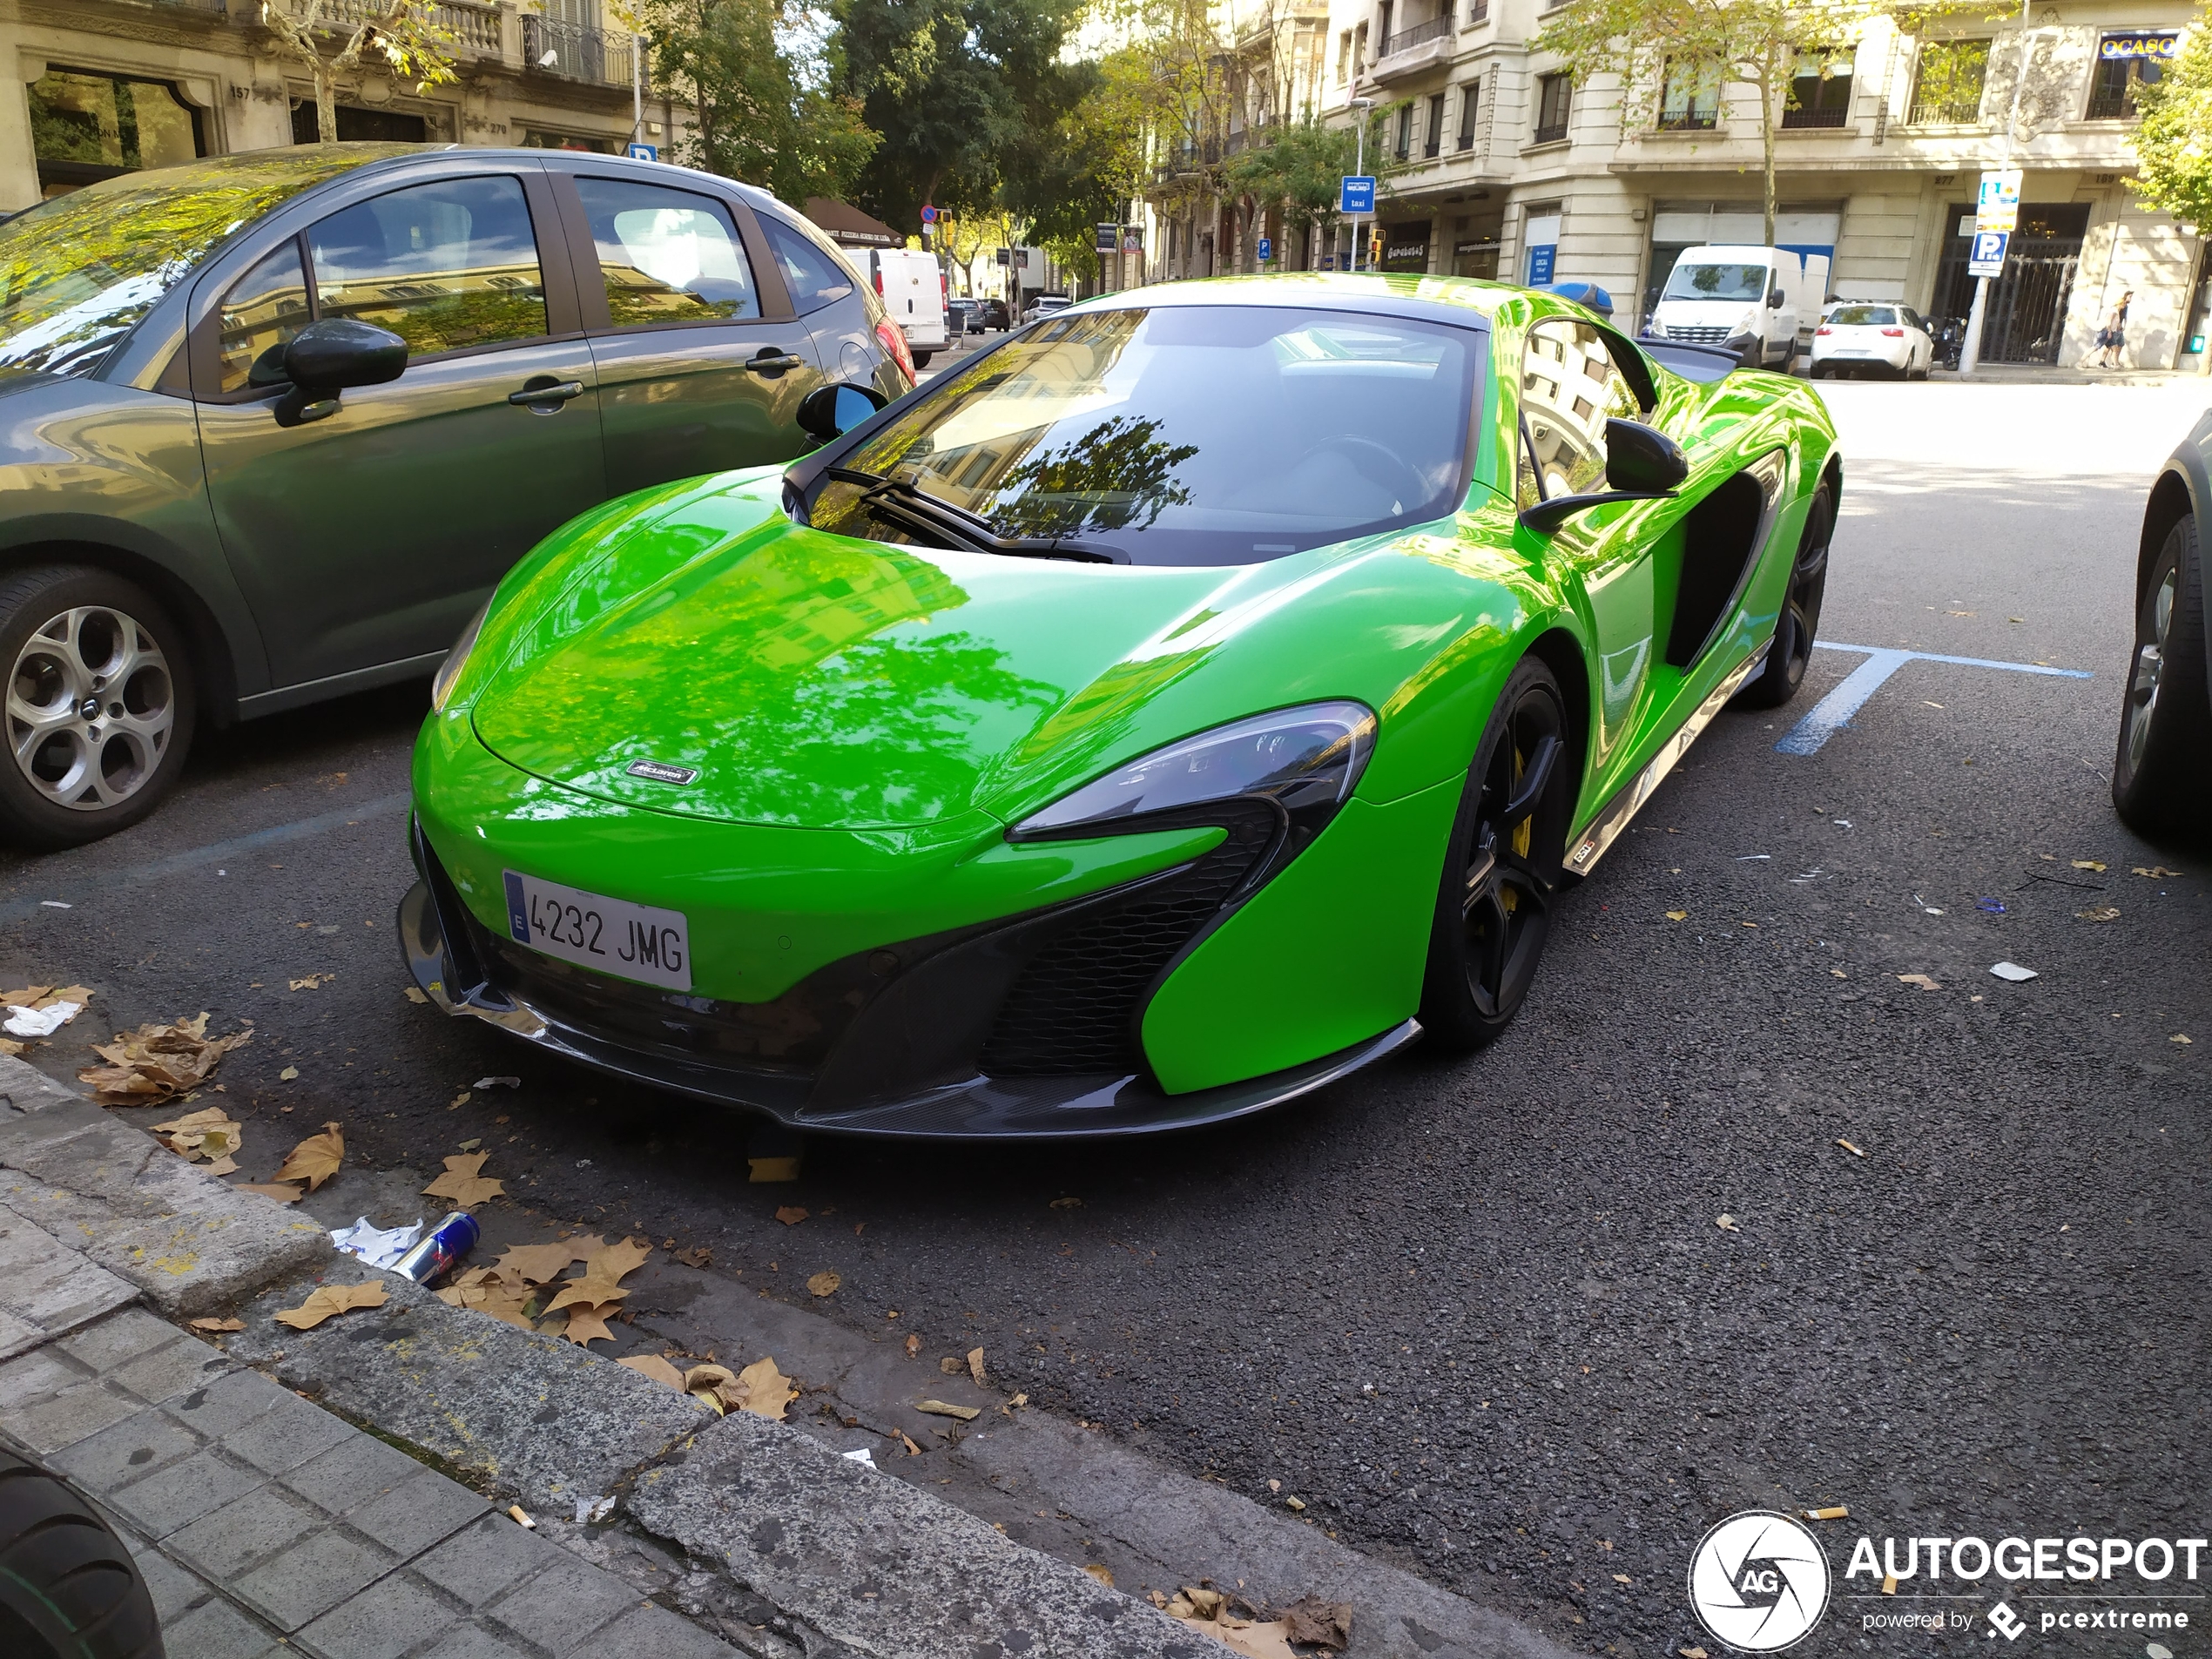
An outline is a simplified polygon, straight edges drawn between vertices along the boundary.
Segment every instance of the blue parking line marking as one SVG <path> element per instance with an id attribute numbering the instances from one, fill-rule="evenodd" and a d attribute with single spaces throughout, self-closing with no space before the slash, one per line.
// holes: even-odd
<path id="1" fill-rule="evenodd" d="M 412 806 L 411 792 L 400 792 L 303 819 L 276 826 L 118 871 L 87 875 L 83 880 L 98 890 L 143 884 L 299 840 L 308 838 L 371 819 L 399 814 Z M 23 921 L 38 914 L 47 900 L 31 899 L 0 905 L 0 925 Z M 74 906 L 89 902 L 85 891 L 79 886 Z"/>
<path id="2" fill-rule="evenodd" d="M 1817 752 L 1836 732 L 1847 725 L 1871 697 L 1896 671 L 1910 662 L 1923 661 L 2085 680 L 2094 678 L 2090 671 L 1918 651 L 1897 648 L 1868 647 L 1836 642 L 1816 641 L 1817 647 L 1862 653 L 1867 658 L 1840 682 L 1774 746 L 1780 752 L 1805 756 Z"/>

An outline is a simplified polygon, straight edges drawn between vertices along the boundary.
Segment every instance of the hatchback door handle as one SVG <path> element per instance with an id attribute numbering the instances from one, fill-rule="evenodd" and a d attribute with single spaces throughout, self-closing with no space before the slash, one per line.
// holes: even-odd
<path id="1" fill-rule="evenodd" d="M 806 367 L 806 360 L 797 355 L 764 348 L 759 354 L 745 362 L 745 367 L 754 373 L 778 374 Z"/>
<path id="2" fill-rule="evenodd" d="M 529 382 L 522 389 L 509 395 L 507 401 L 512 405 L 531 407 L 559 404 L 583 395 L 587 388 L 581 381 Z"/>

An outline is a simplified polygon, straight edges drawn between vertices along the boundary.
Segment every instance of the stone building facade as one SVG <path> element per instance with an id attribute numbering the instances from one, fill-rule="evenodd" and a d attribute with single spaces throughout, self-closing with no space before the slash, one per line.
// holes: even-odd
<path id="1" fill-rule="evenodd" d="M 2127 363 L 2140 368 L 2204 368 L 2209 317 L 2202 241 L 2193 231 L 2136 205 L 2125 182 L 2133 166 L 2134 87 L 2177 43 L 2193 12 L 2177 0 L 2039 0 L 2027 18 L 1946 28 L 1939 38 L 1917 39 L 1881 25 L 1822 57 L 1801 60 L 1795 102 L 1777 136 L 1780 245 L 1829 254 L 1835 296 L 1903 300 L 1935 320 L 1963 316 L 1973 287 L 1964 268 L 1979 172 L 1998 164 L 2023 45 L 2028 67 L 2013 164 L 2025 171 L 2022 217 L 2006 275 L 1993 288 L 1985 356 L 1991 361 L 2074 365 L 2089 354 L 2104 315 L 2131 289 Z M 1332 120 L 1350 120 L 1352 98 L 1372 98 L 1384 113 L 1390 175 L 1378 217 L 1386 266 L 1528 282 L 1591 280 L 1613 293 L 1622 321 L 1642 323 L 1680 248 L 1703 241 L 1762 241 L 1761 132 L 1750 92 L 1681 74 L 1654 100 L 1624 100 L 1616 83 L 1577 88 L 1530 44 L 1549 15 L 1543 0 L 1332 0 L 1325 106 Z M 1346 231 L 1312 260 L 1343 266 L 1352 252 Z"/>
<path id="2" fill-rule="evenodd" d="M 314 138 L 314 87 L 303 73 L 269 50 L 273 37 L 260 22 L 261 0 L 0 0 L 0 61 L 18 84 L 0 103 L 0 212 L 18 211 L 48 196 L 119 172 Z M 412 84 L 375 72 L 358 76 L 339 91 L 340 138 L 575 148 L 620 152 L 639 126 L 641 139 L 666 150 L 684 113 L 648 98 L 640 123 L 633 105 L 633 38 L 602 17 L 599 0 L 543 0 L 543 4 L 449 0 L 438 10 L 455 37 L 458 81 L 417 95 Z M 324 13 L 349 29 L 381 10 L 380 0 L 325 0 Z M 304 0 L 276 0 L 300 13 Z"/>

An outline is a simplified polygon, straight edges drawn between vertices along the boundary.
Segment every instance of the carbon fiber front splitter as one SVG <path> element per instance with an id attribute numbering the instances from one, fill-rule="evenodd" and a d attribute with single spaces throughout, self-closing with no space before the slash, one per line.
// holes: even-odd
<path id="1" fill-rule="evenodd" d="M 935 1139 L 1056 1139 L 1126 1136 L 1211 1124 L 1247 1115 L 1314 1091 L 1417 1040 L 1421 1028 L 1411 1018 L 1360 1043 L 1264 1076 L 1184 1094 L 1169 1095 L 1142 1076 L 973 1077 L 896 1100 L 833 1111 L 809 1111 L 812 1080 L 805 1075 L 706 1062 L 615 1041 L 547 1015 L 520 998 L 482 986 L 464 989 L 429 883 L 419 880 L 401 902 L 397 919 L 402 949 L 415 982 L 438 1008 L 452 1015 L 481 1019 L 542 1049 L 614 1076 L 709 1101 L 756 1111 L 802 1131 Z"/>

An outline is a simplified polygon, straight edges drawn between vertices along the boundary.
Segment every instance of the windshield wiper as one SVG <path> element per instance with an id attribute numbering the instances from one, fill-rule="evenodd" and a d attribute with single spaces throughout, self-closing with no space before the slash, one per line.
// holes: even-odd
<path id="1" fill-rule="evenodd" d="M 884 476 L 857 469 L 833 466 L 824 469 L 825 477 L 861 487 L 865 498 L 879 510 L 944 538 L 966 550 L 1017 556 L 1054 558 L 1078 562 L 1118 563 L 1130 562 L 1117 550 L 1061 536 L 1008 536 L 985 518 L 925 491 L 908 479 Z"/>

